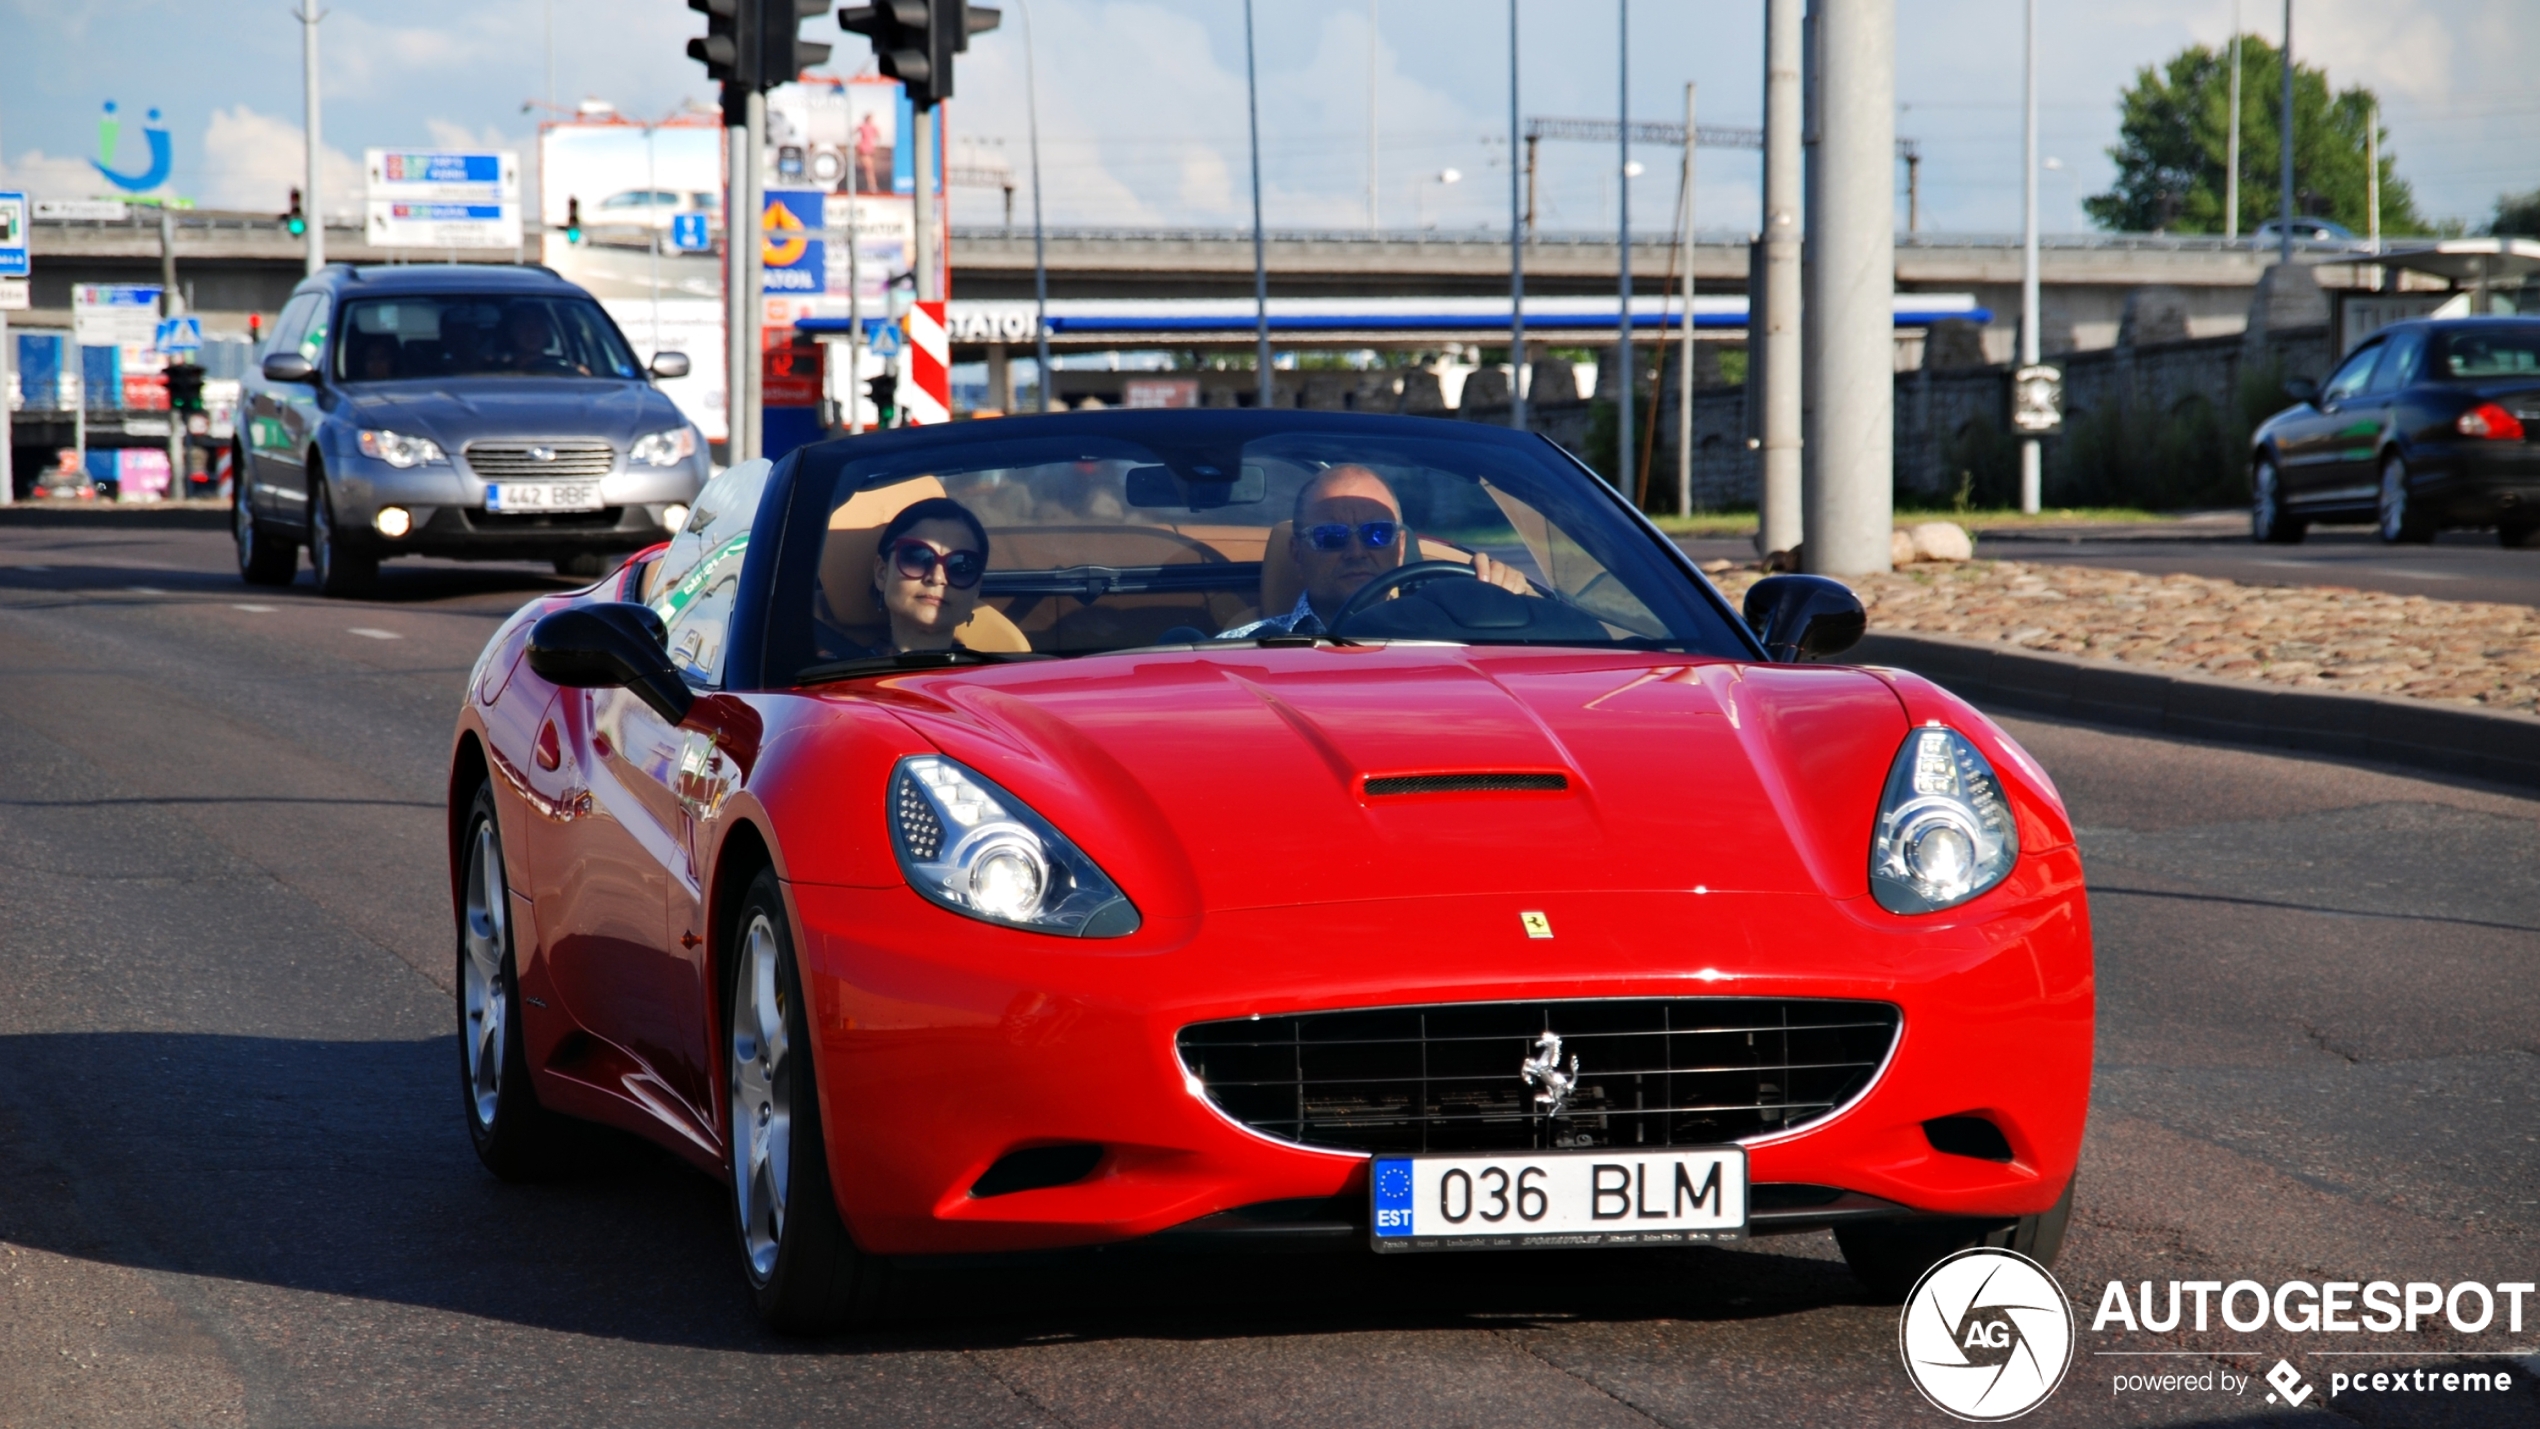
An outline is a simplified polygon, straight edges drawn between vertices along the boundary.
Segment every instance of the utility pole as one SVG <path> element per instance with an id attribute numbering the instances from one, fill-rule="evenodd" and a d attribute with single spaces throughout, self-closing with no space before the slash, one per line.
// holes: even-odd
<path id="1" fill-rule="evenodd" d="M 1024 21 L 1026 52 L 1027 113 L 1033 204 L 1037 410 L 1043 414 L 1049 413 L 1053 386 L 1047 318 L 1047 276 L 1040 162 L 1037 127 L 1036 44 L 1027 2 L 1016 0 Z"/>
<path id="2" fill-rule="evenodd" d="M 1508 0 L 1509 32 L 1509 115 L 1512 164 L 1510 169 L 1511 335 L 1510 427 L 1520 430 L 1527 428 L 1525 388 L 1529 380 L 1524 319 L 1524 240 L 1528 224 L 1521 223 L 1516 148 L 1520 137 L 1518 0 Z M 1533 147 L 1528 141 L 1527 183 L 1531 185 Z"/>
<path id="3" fill-rule="evenodd" d="M 2039 252 L 2038 235 L 2038 139 L 2036 69 L 2036 0 L 2025 0 L 2024 119 L 2022 316 L 2020 332 L 2020 366 L 2026 369 L 2041 363 Z M 2031 435 L 2021 441 L 2020 501 L 2022 513 L 2037 514 L 2042 504 L 2042 449 L 2040 439 Z"/>
<path id="4" fill-rule="evenodd" d="M 1802 0 L 1767 0 L 1766 19 L 1763 280 L 1759 292 L 1750 294 L 1748 400 L 1760 404 L 1760 541 L 1764 555 L 1798 548 L 1803 538 L 1801 360 L 1800 336 L 1801 262 L 1800 202 L 1802 119 Z"/>
<path id="5" fill-rule="evenodd" d="M 1616 467 L 1614 485 L 1630 500 L 1635 492 L 1633 399 L 1634 393 L 1629 151 L 1630 145 L 1629 47 L 1629 0 L 1618 0 L 1618 299 Z"/>
<path id="6" fill-rule="evenodd" d="M 2293 0 L 2284 0 L 2280 136 L 2280 166 L 2281 172 L 2279 262 L 2290 265 L 2294 254 L 2293 227 L 2295 191 L 2294 97 L 2295 93 L 2293 49 Z"/>
<path id="7" fill-rule="evenodd" d="M 304 0 L 303 8 L 294 13 L 303 23 L 305 171 L 305 185 L 309 210 L 305 238 L 305 273 L 313 275 L 325 267 L 325 218 L 321 179 L 320 71 L 318 26 L 322 17 L 315 0 Z"/>
<path id="8" fill-rule="evenodd" d="M 1367 188 L 1366 192 L 1367 226 L 1371 236 L 1379 232 L 1379 181 L 1378 36 L 1379 0 L 1368 0 L 1367 85 Z"/>
<path id="9" fill-rule="evenodd" d="M 2228 122 L 2224 232 L 2227 241 L 2236 240 L 2239 226 L 2239 162 L 2240 156 L 2242 65 L 2241 58 L 2241 13 L 2239 3 L 2235 0 L 2233 11 L 2233 30 L 2229 45 Z"/>
<path id="10" fill-rule="evenodd" d="M 1267 308 L 1266 249 L 1263 218 L 1253 0 L 1244 0 L 1246 63 L 1256 301 L 1256 321 L 1257 407 L 1266 410 L 1274 404 L 1274 384 Z"/>
<path id="11" fill-rule="evenodd" d="M 1696 249 L 1696 85 L 1689 81 L 1685 88 L 1685 142 L 1680 182 L 1684 197 L 1685 225 L 1681 249 L 1682 287 L 1677 478 L 1677 509 L 1680 516 L 1691 516 L 1693 508 L 1694 415 L 1696 338 L 1694 316 L 1695 279 L 1693 265 Z"/>
<path id="12" fill-rule="evenodd" d="M 1817 42 L 1822 69 L 1818 191 L 1822 224 L 1809 232 L 1823 305 L 1815 324 L 1824 344 L 1817 364 L 1823 385 L 1815 395 L 1821 443 L 1806 494 L 1805 567 L 1813 572 L 1845 576 L 1890 570 L 1893 493 L 1894 324 L 1895 0 L 1820 0 Z"/>

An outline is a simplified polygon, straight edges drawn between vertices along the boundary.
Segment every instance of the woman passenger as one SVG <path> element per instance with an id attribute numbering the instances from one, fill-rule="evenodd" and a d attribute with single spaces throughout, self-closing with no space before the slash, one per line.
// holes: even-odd
<path id="1" fill-rule="evenodd" d="M 878 654 L 955 648 L 954 632 L 969 620 L 976 608 L 989 549 L 988 537 L 980 521 L 959 502 L 941 497 L 917 501 L 896 514 L 880 533 L 873 570 L 873 589 L 889 624 L 888 638 L 873 651 Z"/>

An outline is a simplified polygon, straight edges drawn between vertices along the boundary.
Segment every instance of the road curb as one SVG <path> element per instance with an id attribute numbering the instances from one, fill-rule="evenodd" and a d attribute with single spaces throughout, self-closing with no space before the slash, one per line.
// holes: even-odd
<path id="1" fill-rule="evenodd" d="M 2309 690 L 2155 669 L 1926 634 L 1868 634 L 1849 656 L 1860 663 L 1896 666 L 1926 676 L 1972 701 L 2070 717 L 2089 722 L 2234 743 L 2352 757 L 2540 790 L 2540 717 L 2397 697 Z"/>

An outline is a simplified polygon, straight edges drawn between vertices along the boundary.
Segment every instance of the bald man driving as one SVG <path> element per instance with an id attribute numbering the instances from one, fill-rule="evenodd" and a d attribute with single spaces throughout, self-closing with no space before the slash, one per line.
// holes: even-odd
<path id="1" fill-rule="evenodd" d="M 1411 537 L 1400 520 L 1400 503 L 1383 479 L 1367 467 L 1351 464 L 1326 469 L 1299 491 L 1293 516 L 1289 550 L 1303 578 L 1303 590 L 1292 610 L 1220 632 L 1219 639 L 1251 638 L 1279 634 L 1324 635 L 1346 605 L 1365 585 L 1404 563 Z M 1527 578 L 1505 564 L 1477 552 L 1472 556 L 1475 577 L 1516 594 L 1529 594 Z"/>

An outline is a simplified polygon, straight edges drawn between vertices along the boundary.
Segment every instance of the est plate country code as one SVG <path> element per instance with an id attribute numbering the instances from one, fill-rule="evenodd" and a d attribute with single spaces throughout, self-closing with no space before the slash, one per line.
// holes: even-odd
<path id="1" fill-rule="evenodd" d="M 1746 1217 L 1747 1166 L 1741 1147 L 1607 1151 L 1376 1158 L 1371 1168 L 1372 1240 L 1378 1251 L 1550 1248 L 1601 1245 L 1709 1243 L 1743 1240 Z"/>

